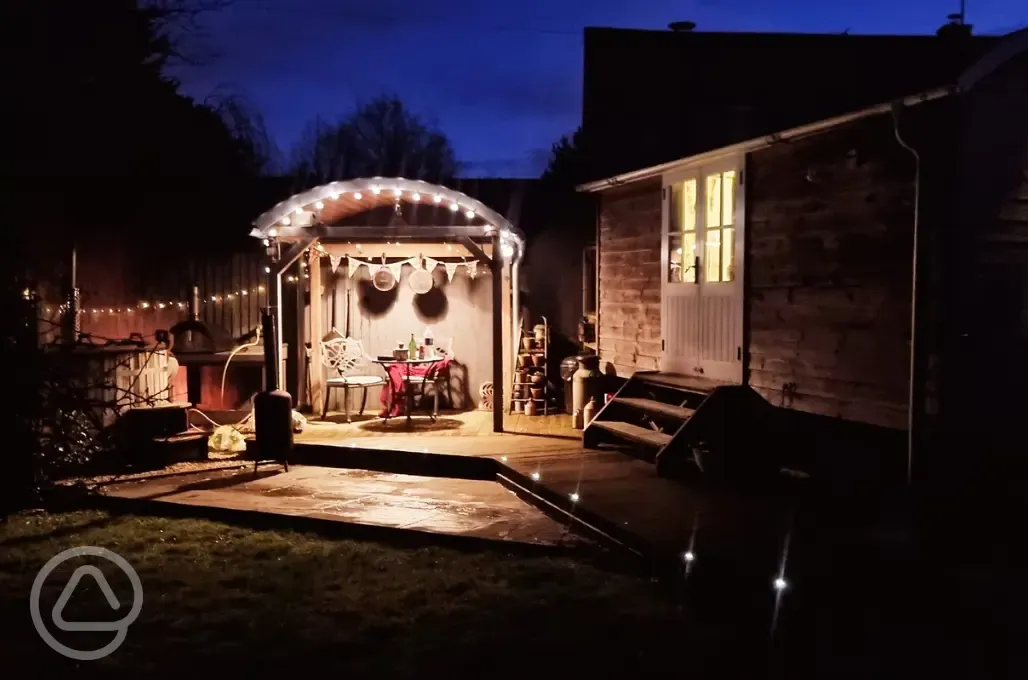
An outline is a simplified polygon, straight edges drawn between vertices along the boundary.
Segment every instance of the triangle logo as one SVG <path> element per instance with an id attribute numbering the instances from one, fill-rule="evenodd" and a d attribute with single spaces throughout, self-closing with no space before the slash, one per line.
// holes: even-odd
<path id="1" fill-rule="evenodd" d="M 123 627 L 123 622 L 119 621 L 107 622 L 69 622 L 64 619 L 63 612 L 82 578 L 87 575 L 92 576 L 112 609 L 116 611 L 122 606 L 103 573 L 95 566 L 87 565 L 76 568 L 54 606 L 52 615 L 55 626 L 61 630 L 68 631 L 113 631 Z"/>

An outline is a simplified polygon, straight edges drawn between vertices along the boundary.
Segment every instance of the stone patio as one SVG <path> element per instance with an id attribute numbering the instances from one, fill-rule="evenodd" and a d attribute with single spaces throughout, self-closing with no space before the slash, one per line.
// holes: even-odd
<path id="1" fill-rule="evenodd" d="M 431 477 L 309 466 L 291 466 L 288 472 L 263 467 L 255 476 L 253 469 L 217 470 L 115 483 L 105 487 L 105 494 L 118 498 L 286 515 L 398 529 L 549 546 L 572 546 L 585 541 L 495 482 Z"/>

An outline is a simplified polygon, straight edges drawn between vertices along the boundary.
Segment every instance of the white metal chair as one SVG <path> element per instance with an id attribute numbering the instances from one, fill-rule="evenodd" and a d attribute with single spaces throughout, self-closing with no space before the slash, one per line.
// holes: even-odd
<path id="1" fill-rule="evenodd" d="M 450 384 L 450 367 L 439 369 L 434 365 L 431 371 L 424 376 L 410 376 L 409 381 L 410 387 L 418 389 L 420 393 L 420 397 L 424 398 L 426 385 L 433 384 L 433 405 L 432 418 L 434 419 L 438 417 L 439 396 L 441 389 L 446 389 L 450 407 L 453 407 L 452 391 Z M 435 346 L 436 353 L 447 358 L 452 362 L 454 358 L 453 347 L 453 338 L 437 339 Z M 408 382 L 406 376 L 403 381 Z"/>
<path id="2" fill-rule="evenodd" d="M 347 423 L 351 422 L 349 403 L 349 388 L 359 388 L 363 391 L 359 415 L 363 415 L 367 400 L 367 389 L 373 386 L 386 385 L 385 376 L 374 374 L 369 372 L 372 361 L 365 353 L 359 340 L 345 337 L 340 337 L 322 341 L 322 363 L 328 368 L 329 374 L 327 381 L 322 416 L 323 421 L 327 415 L 329 400 L 333 388 L 342 388 L 344 392 L 344 409 Z"/>

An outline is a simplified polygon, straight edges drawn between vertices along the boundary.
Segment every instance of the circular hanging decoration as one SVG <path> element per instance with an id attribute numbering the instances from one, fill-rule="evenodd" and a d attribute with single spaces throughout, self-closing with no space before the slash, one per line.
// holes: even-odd
<path id="1" fill-rule="evenodd" d="M 424 260 L 420 257 L 418 258 L 419 266 L 415 267 L 409 278 L 409 284 L 414 293 L 419 295 L 427 293 L 431 291 L 434 285 L 434 281 L 432 273 L 424 267 Z"/>
<path id="2" fill-rule="evenodd" d="M 383 255 L 381 267 L 374 273 L 372 278 L 374 287 L 378 290 L 383 292 L 388 291 L 394 288 L 396 284 L 396 277 L 386 265 L 384 256 Z"/>

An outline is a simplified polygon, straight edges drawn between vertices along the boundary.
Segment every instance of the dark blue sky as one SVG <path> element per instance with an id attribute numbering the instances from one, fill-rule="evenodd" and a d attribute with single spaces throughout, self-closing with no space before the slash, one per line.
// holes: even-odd
<path id="1" fill-rule="evenodd" d="M 204 18 L 205 50 L 214 54 L 201 65 L 176 69 L 187 93 L 201 100 L 218 91 L 241 94 L 262 113 L 270 131 L 285 157 L 306 123 L 318 116 L 332 121 L 352 109 L 355 103 L 386 92 L 399 95 L 412 110 L 434 121 L 452 139 L 459 159 L 468 164 L 465 176 L 537 176 L 552 142 L 576 127 L 580 116 L 583 26 L 663 28 L 672 20 L 693 20 L 700 30 L 881 33 L 933 33 L 960 4 L 957 0 L 574 0 L 238 0 L 227 10 Z M 1028 3 L 1023 0 L 968 0 L 968 19 L 978 33 L 1003 33 L 1028 24 Z"/>

